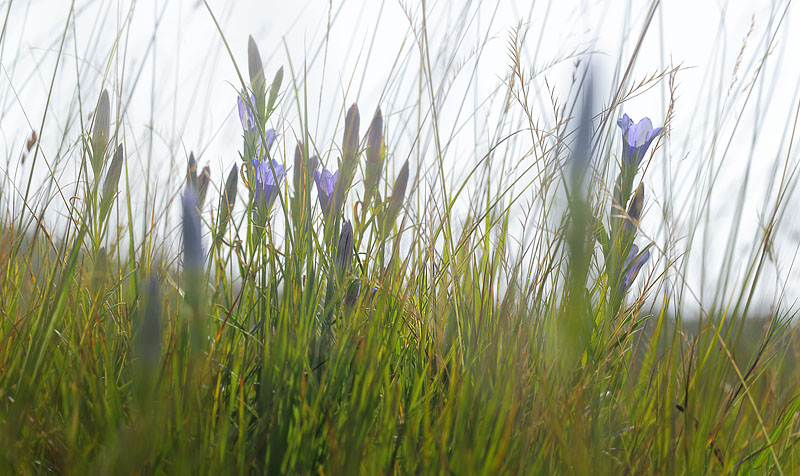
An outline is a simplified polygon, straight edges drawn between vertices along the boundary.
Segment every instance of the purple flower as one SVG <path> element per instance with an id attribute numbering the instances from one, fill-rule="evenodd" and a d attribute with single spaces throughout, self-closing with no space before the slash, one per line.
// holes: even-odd
<path id="1" fill-rule="evenodd" d="M 272 167 L 268 161 L 263 161 L 253 158 L 252 165 L 255 177 L 255 192 L 254 203 L 256 207 L 263 207 L 268 210 L 278 195 L 280 183 L 285 174 L 285 168 L 277 160 L 271 160 Z"/>
<path id="2" fill-rule="evenodd" d="M 319 200 L 324 216 L 327 216 L 330 210 L 336 188 L 338 177 L 338 170 L 332 174 L 329 170 L 324 168 L 321 172 L 314 169 L 314 179 L 317 186 Z"/>
<path id="3" fill-rule="evenodd" d="M 646 263 L 649 258 L 650 254 L 649 250 L 644 251 L 640 256 L 638 246 L 634 244 L 631 249 L 629 254 L 625 262 L 625 266 L 624 267 L 627 271 L 624 278 L 623 288 L 628 289 L 635 279 L 643 265 Z"/>
<path id="4" fill-rule="evenodd" d="M 632 163 L 638 166 L 652 141 L 661 133 L 663 127 L 654 128 L 650 119 L 646 117 L 642 119 L 635 125 L 628 115 L 624 113 L 624 116 L 617 121 L 618 126 L 622 129 L 623 139 L 623 162 L 630 164 Z"/>

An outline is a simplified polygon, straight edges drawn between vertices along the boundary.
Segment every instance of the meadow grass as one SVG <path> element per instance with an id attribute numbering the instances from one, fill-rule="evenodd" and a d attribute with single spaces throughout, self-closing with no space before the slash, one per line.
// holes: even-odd
<path id="1" fill-rule="evenodd" d="M 725 241 L 726 264 L 709 305 L 689 306 L 691 261 L 708 243 L 693 230 L 709 223 L 716 165 L 698 166 L 689 202 L 649 208 L 659 161 L 678 161 L 665 151 L 671 130 L 689 126 L 673 121 L 681 66 L 668 66 L 646 78 L 630 77 L 638 52 L 618 60 L 611 91 L 602 90 L 587 50 L 568 54 L 558 62 L 574 62 L 573 81 L 562 98 L 554 88 L 539 90 L 541 71 L 528 64 L 523 51 L 529 32 L 521 25 L 507 34 L 509 72 L 487 101 L 500 106 L 488 143 L 467 153 L 453 145 L 460 122 L 441 116 L 440 106 L 459 80 L 473 81 L 476 72 L 430 43 L 426 3 L 419 9 L 408 8 L 412 55 L 396 57 L 397 70 L 414 69 L 413 96 L 398 83 L 388 84 L 379 109 L 368 111 L 348 102 L 340 105 L 335 137 L 317 137 L 309 108 L 316 94 L 306 89 L 307 61 L 265 64 L 252 37 L 246 48 L 247 65 L 237 63 L 246 46 L 230 44 L 210 4 L 203 3 L 238 74 L 224 88 L 242 121 L 241 146 L 218 177 L 188 154 L 166 190 L 131 165 L 147 147 L 127 135 L 114 82 L 96 98 L 82 98 L 78 136 L 46 137 L 46 113 L 25 146 L 28 176 L 14 175 L 6 165 L 0 196 L 0 471 L 16 474 L 797 474 L 800 388 L 793 303 L 783 295 L 768 309 L 755 302 L 797 179 L 793 147 L 798 108 L 789 120 L 788 153 L 780 159 L 752 248 L 740 254 L 736 235 Z M 626 120 L 625 101 L 657 86 L 667 93 L 667 114 L 648 123 Z M 719 96 L 719 108 L 745 108 L 773 45 L 749 63 L 737 59 L 750 88 L 731 88 L 741 101 Z M 62 180 L 44 148 L 54 143 L 75 172 L 75 180 Z M 688 222 L 682 231 L 663 226 L 648 235 L 639 223 L 660 210 L 663 223 Z M 411 150 L 394 150 L 395 128 L 414 138 Z M 645 38 L 659 3 L 654 1 L 638 28 Z M 735 223 L 745 214 L 743 190 L 733 206 Z M 460 38 L 471 24 L 467 15 L 449 34 Z M 396 109 L 408 109 L 414 121 L 401 121 Z M 768 34 L 780 32 L 780 9 Z M 284 130 L 271 129 L 292 111 Z M 671 190 L 670 174 L 663 174 L 663 190 Z M 713 141 L 725 142 L 721 126 Z M 478 111 L 465 113 L 476 125 Z"/>

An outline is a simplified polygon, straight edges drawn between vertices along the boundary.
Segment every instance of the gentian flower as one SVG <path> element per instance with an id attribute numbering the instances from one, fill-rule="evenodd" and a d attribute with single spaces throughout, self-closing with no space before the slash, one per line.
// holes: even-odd
<path id="1" fill-rule="evenodd" d="M 285 174 L 285 168 L 277 160 L 271 160 L 272 166 L 266 161 L 261 161 L 256 158 L 252 158 L 252 165 L 255 177 L 255 192 L 254 203 L 256 207 L 263 207 L 268 211 L 278 194 L 280 183 Z"/>
<path id="2" fill-rule="evenodd" d="M 624 269 L 628 269 L 624 277 L 623 288 L 628 289 L 635 279 L 643 265 L 646 263 L 649 258 L 650 254 L 649 250 L 647 250 L 639 256 L 639 250 L 638 246 L 634 244 L 631 249 L 629 254 L 626 260 Z"/>
<path id="3" fill-rule="evenodd" d="M 323 215 L 327 217 L 331 207 L 336 189 L 339 171 L 335 171 L 333 174 L 327 169 L 323 168 L 321 172 L 314 169 L 314 179 L 317 186 L 319 200 L 323 213 Z"/>
<path id="4" fill-rule="evenodd" d="M 621 128 L 623 136 L 623 159 L 624 163 L 639 165 L 650 144 L 662 131 L 663 127 L 654 128 L 650 119 L 646 117 L 642 119 L 635 125 L 628 115 L 624 114 L 622 118 L 618 119 L 617 124 Z"/>

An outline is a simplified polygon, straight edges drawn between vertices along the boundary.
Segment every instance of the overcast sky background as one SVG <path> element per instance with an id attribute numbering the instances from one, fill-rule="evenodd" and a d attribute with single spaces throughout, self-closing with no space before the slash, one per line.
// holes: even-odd
<path id="1" fill-rule="evenodd" d="M 75 165 L 58 159 L 70 155 L 58 146 L 64 133 L 77 148 L 79 117 L 88 122 L 102 86 L 114 91 L 112 105 L 123 120 L 131 174 L 145 174 L 148 162 L 165 185 L 184 169 L 189 149 L 211 166 L 216 183 L 238 159 L 241 130 L 235 106 L 238 75 L 205 4 L 194 0 L 75 0 L 74 22 L 66 23 L 72 5 L 66 0 L 0 0 L 0 12 L 11 12 L 0 56 L 0 154 L 9 161 L 0 165 L 19 185 L 29 172 L 30 162 L 20 163 L 23 146 L 32 129 L 39 131 L 62 36 L 64 48 L 43 134 L 42 159 L 35 176 L 42 181 L 52 167 L 63 182 L 74 176 Z M 718 176 L 711 199 L 712 221 L 693 245 L 708 250 L 693 257 L 692 272 L 717 273 L 726 257 L 720 253 L 731 233 L 731 202 L 747 179 L 747 197 L 743 222 L 732 230 L 741 235 L 731 264 L 734 274 L 740 275 L 775 190 L 770 187 L 786 157 L 800 82 L 798 10 L 779 0 L 669 0 L 660 4 L 632 74 L 638 80 L 676 64 L 687 68 L 677 76 L 679 96 L 669 138 L 656 156 L 648 185 L 648 215 L 643 226 L 656 241 L 664 229 L 658 221 L 664 207 L 687 207 L 701 164 L 715 156 Z M 415 139 L 428 144 L 430 137 L 416 138 L 413 108 L 418 61 L 412 28 L 421 25 L 421 4 L 410 0 L 311 1 L 208 0 L 243 75 L 247 77 L 246 38 L 252 33 L 260 48 L 268 78 L 282 65 L 285 71 L 284 91 L 306 68 L 312 135 L 320 142 L 339 140 L 345 106 L 358 101 L 364 130 L 376 106 L 382 105 L 394 168 L 413 153 Z M 572 52 L 591 49 L 601 101 L 609 99 L 617 58 L 630 58 L 651 2 L 640 0 L 451 2 L 427 1 L 429 43 L 445 57 L 463 62 L 465 74 L 456 78 L 441 105 L 440 123 L 454 133 L 448 157 L 472 156 L 488 142 L 498 101 L 488 101 L 509 73 L 508 37 L 519 23 L 527 33 L 522 54 L 527 66 L 542 73 L 536 85 L 548 84 L 565 100 L 575 61 L 559 61 Z M 775 260 L 767 264 L 771 284 L 760 291 L 760 301 L 769 306 L 780 295 L 791 305 L 800 295 L 793 263 L 800 241 L 800 227 L 791 212 L 775 238 Z M 648 115 L 658 124 L 665 116 L 670 92 L 665 81 L 629 100 L 621 110 L 635 119 Z M 293 147 L 298 105 L 287 99 L 272 124 L 282 134 L 279 146 Z M 760 85 L 743 110 L 741 106 L 780 19 L 782 23 L 761 73 Z M 707 301 L 697 277 L 688 277 L 694 295 L 684 299 Z M 452 68 L 434 63 L 434 80 L 446 83 Z M 706 137 L 710 123 L 725 132 L 717 142 Z M 737 69 L 736 64 L 745 37 L 748 43 Z M 731 101 L 719 100 L 733 84 Z M 791 196 L 789 210 L 795 210 L 799 197 Z M 166 197 L 178 190 L 154 190 Z M 453 162 L 453 174 L 465 167 Z M 553 119 L 542 112 L 543 125 Z M 679 230 L 679 238 L 693 230 Z M 796 148 L 790 159 L 797 163 Z"/>

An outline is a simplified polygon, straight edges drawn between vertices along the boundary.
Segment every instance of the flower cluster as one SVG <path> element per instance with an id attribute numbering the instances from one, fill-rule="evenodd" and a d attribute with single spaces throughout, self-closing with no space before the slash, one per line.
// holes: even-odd
<path id="1" fill-rule="evenodd" d="M 320 244 L 327 255 L 328 272 L 326 300 L 339 299 L 339 290 L 345 290 L 341 302 L 346 310 L 360 300 L 364 302 L 378 290 L 374 287 L 361 288 L 366 281 L 353 275 L 357 253 L 357 242 L 369 231 L 383 241 L 387 238 L 403 205 L 409 178 L 409 162 L 405 163 L 383 199 L 379 189 L 383 176 L 385 153 L 382 112 L 377 108 L 365 137 L 359 135 L 360 115 L 357 105 L 353 104 L 347 109 L 340 153 L 333 166 L 325 167 L 315 154 L 308 158 L 309 147 L 298 141 L 294 155 L 293 195 L 289 191 L 292 186 L 284 181 L 287 171 L 284 158 L 270 150 L 276 141 L 277 131 L 266 127 L 279 93 L 282 71 L 278 71 L 271 85 L 267 88 L 260 57 L 252 38 L 249 45 L 250 84 L 237 94 L 237 109 L 244 141 L 242 155 L 243 163 L 233 166 L 221 191 L 215 224 L 212 228 L 213 247 L 240 246 L 242 241 L 225 242 L 225 234 L 233 213 L 240 170 L 249 192 L 248 202 L 252 215 L 247 217 L 247 240 L 245 244 L 250 255 L 273 259 L 279 255 L 272 246 L 262 247 L 263 238 L 273 231 L 270 225 L 272 207 L 279 196 L 286 219 L 288 242 L 298 244 L 300 250 L 307 250 L 308 232 L 313 225 L 314 202 L 309 192 L 315 184 L 324 233 L 312 242 Z M 198 175 L 197 164 L 191 155 L 188 168 L 186 189 L 182 196 L 184 260 L 189 277 L 200 274 L 205 260 L 202 244 L 200 212 L 210 181 L 210 168 L 206 167 Z M 362 211 L 349 219 L 345 203 L 362 165 L 364 193 L 357 200 Z M 331 323 L 332 305 L 319 320 L 324 323 Z M 383 267 L 383 255 L 376 260 Z M 254 272 L 268 268 L 255 266 Z"/>

